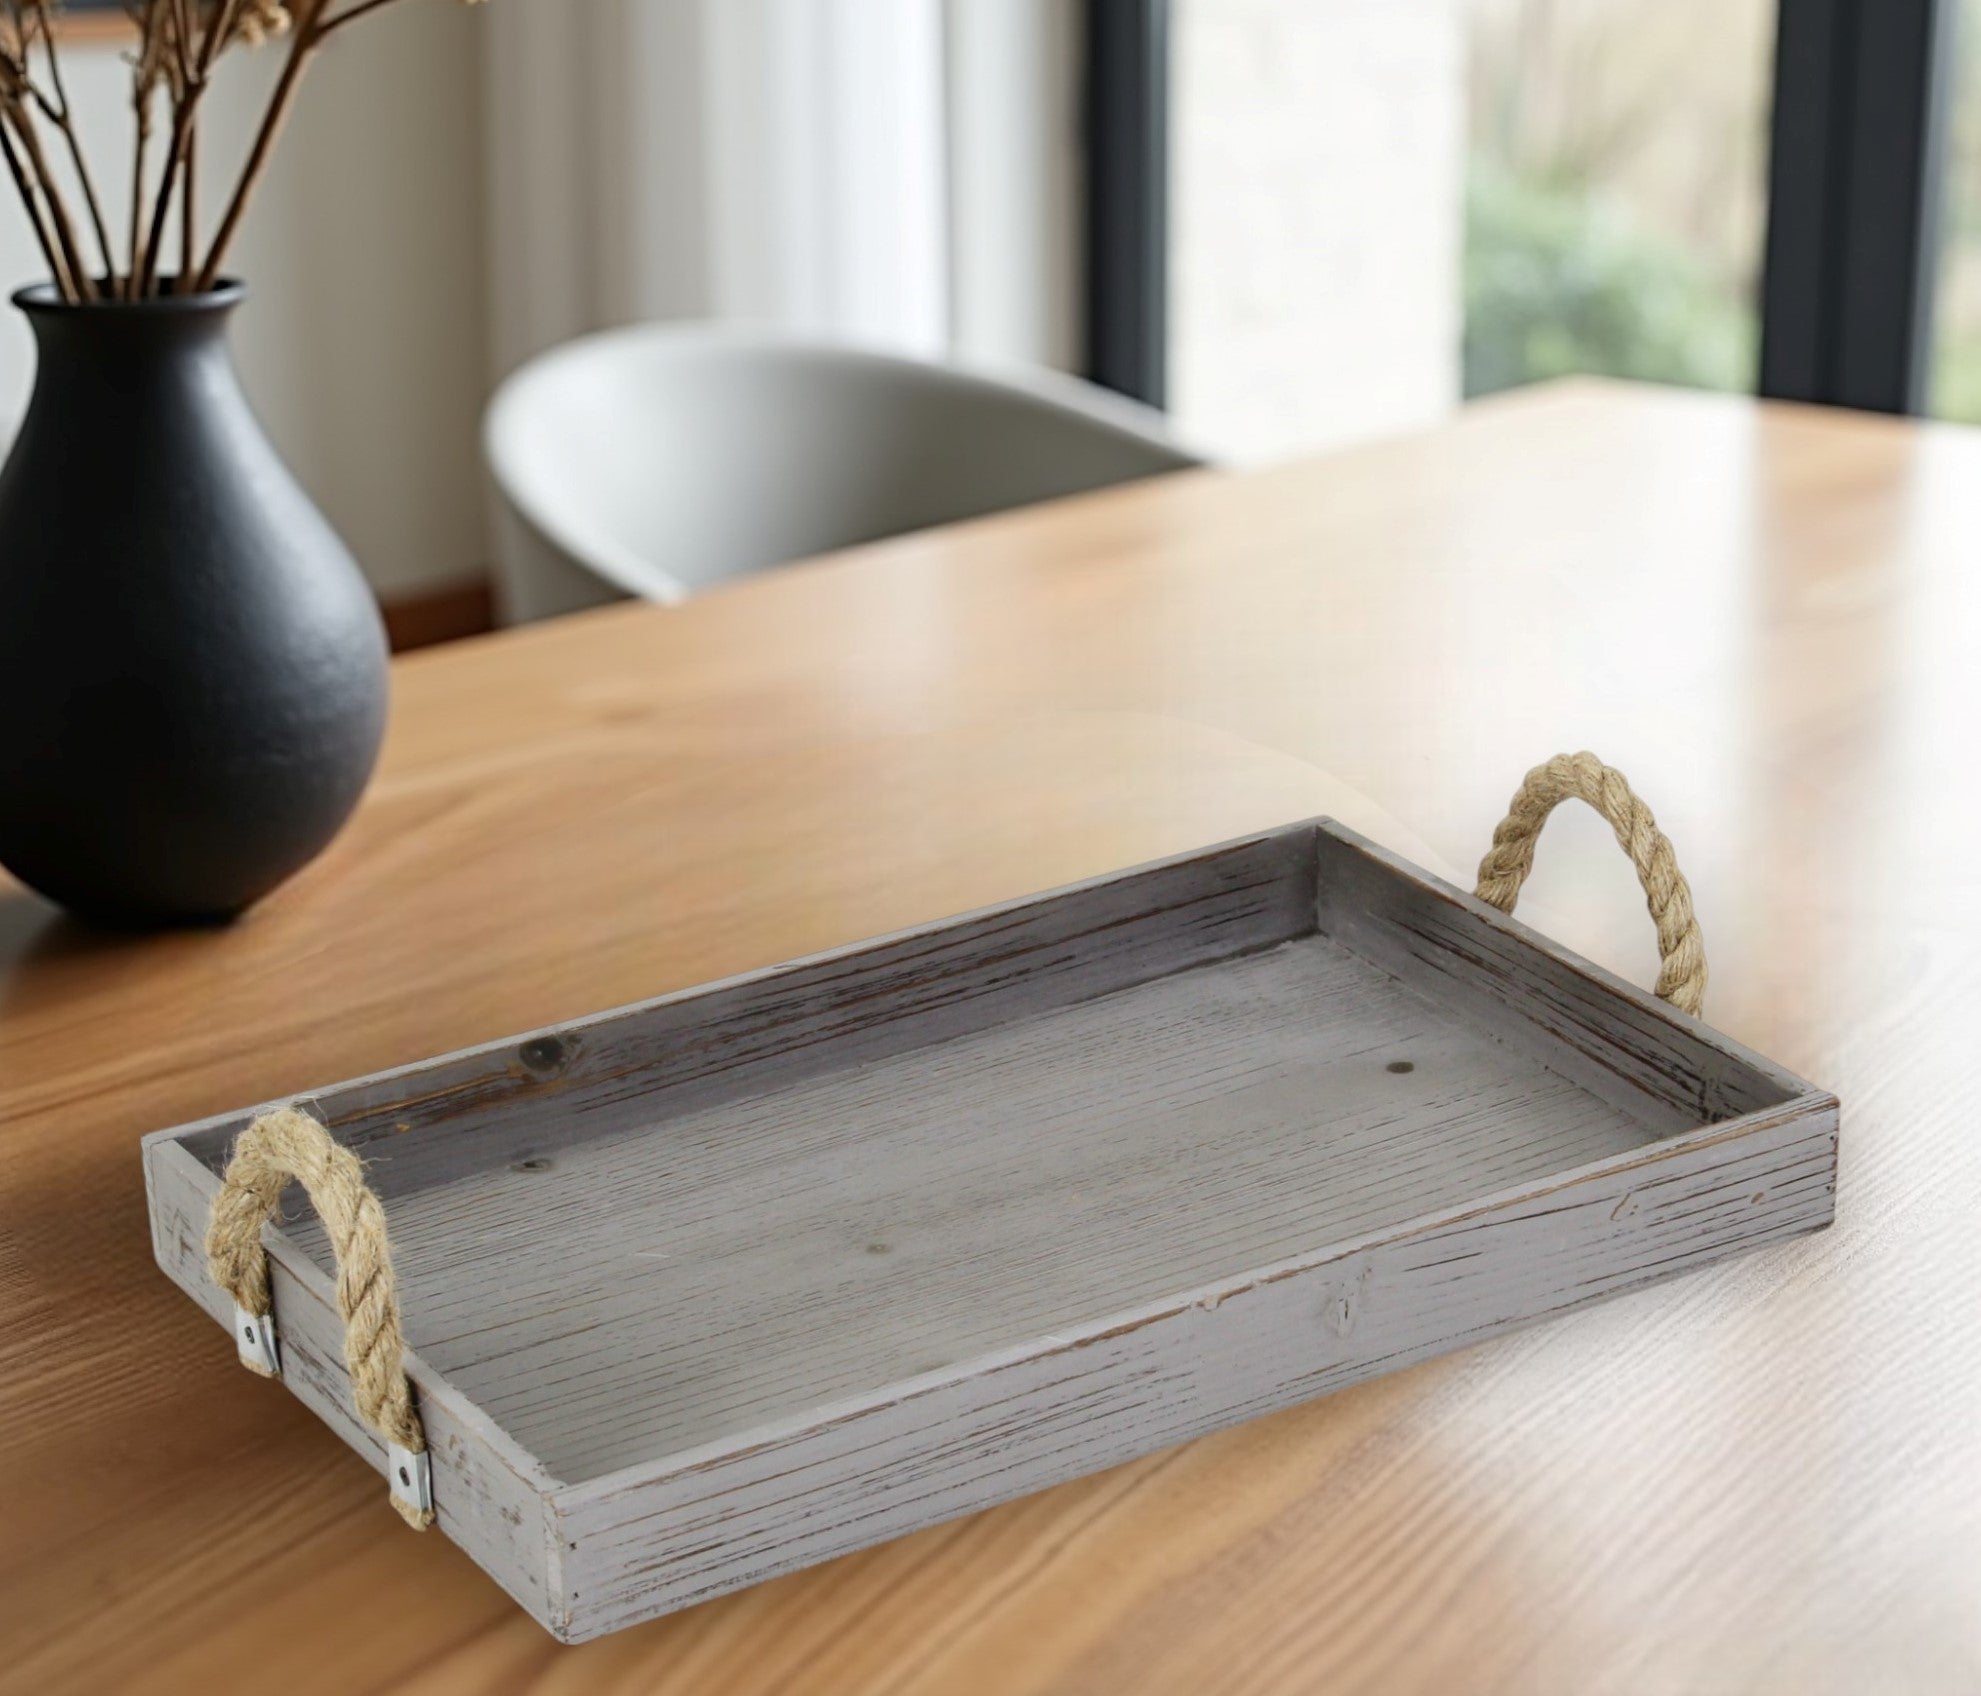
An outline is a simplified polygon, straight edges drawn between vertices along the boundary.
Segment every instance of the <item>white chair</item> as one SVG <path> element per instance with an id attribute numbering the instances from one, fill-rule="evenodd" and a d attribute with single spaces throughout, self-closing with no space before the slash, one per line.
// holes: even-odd
<path id="1" fill-rule="evenodd" d="M 892 355 L 712 326 L 651 325 L 593 335 L 545 353 L 503 382 L 485 416 L 484 448 L 495 486 L 498 587 L 508 619 L 537 619 L 629 595 L 668 602 L 731 578 L 818 552 L 1202 463 L 1170 438 L 1162 414 L 1079 380 L 1050 373 L 992 376 Z"/>

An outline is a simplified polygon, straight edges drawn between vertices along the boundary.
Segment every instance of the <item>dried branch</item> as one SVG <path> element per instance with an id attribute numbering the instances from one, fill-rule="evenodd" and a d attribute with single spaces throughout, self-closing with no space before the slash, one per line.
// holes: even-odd
<path id="1" fill-rule="evenodd" d="M 256 23 L 243 18 L 243 0 L 220 0 L 220 4 L 210 7 L 208 26 L 198 57 L 199 74 L 203 78 L 209 73 L 220 52 L 237 38 L 254 46 L 287 28 L 285 22 L 271 29 L 268 20 L 276 18 L 286 20 L 287 14 L 275 0 L 261 0 L 256 10 Z"/>
<path id="2" fill-rule="evenodd" d="M 197 103 L 203 96 L 215 59 L 242 29 L 242 0 L 221 0 L 208 6 L 206 30 L 196 57 L 189 96 L 193 109 L 187 135 L 182 172 L 181 203 L 181 256 L 176 288 L 183 293 L 198 288 L 198 152 Z M 287 14 L 275 0 L 261 0 L 252 39 L 265 39 L 268 33 L 285 27 Z"/>
<path id="3" fill-rule="evenodd" d="M 196 282 L 198 140 L 197 115 L 189 126 L 183 158 L 180 213 L 181 225 L 180 264 L 175 286 L 179 292 L 191 292 Z"/>
<path id="4" fill-rule="evenodd" d="M 0 124 L 0 153 L 4 154 L 6 166 L 19 194 L 42 251 L 64 300 L 74 305 L 80 300 L 43 209 L 32 186 L 12 137 L 4 124 Z"/>
<path id="5" fill-rule="evenodd" d="M 182 92 L 190 86 L 192 75 L 194 30 L 190 0 L 171 0 L 173 23 L 172 37 L 179 78 L 179 86 Z"/>
<path id="6" fill-rule="evenodd" d="M 150 202 L 150 211 L 140 244 L 133 252 L 131 292 L 137 299 L 155 295 L 165 227 L 180 179 L 190 115 L 188 97 L 192 65 L 186 35 L 188 16 L 185 0 L 155 0 L 151 17 L 152 31 L 145 44 L 150 62 L 150 74 L 166 92 L 171 119 L 166 156 Z"/>
<path id="7" fill-rule="evenodd" d="M 142 223 L 143 191 L 151 132 L 148 97 L 141 99 L 140 110 L 142 115 L 135 132 L 132 172 L 133 186 L 130 205 L 128 247 L 129 264 L 120 281 L 119 297 L 125 300 L 135 299 L 143 227 Z"/>
<path id="8" fill-rule="evenodd" d="M 36 18 L 46 23 L 37 0 L 6 0 L 4 17 L 12 29 L 12 41 L 0 40 L 0 134 L 5 134 L 10 170 L 19 170 L 32 223 L 51 258 L 51 264 L 65 299 L 82 299 L 88 284 L 58 182 L 51 176 L 32 121 L 32 103 L 40 97 L 28 70 Z"/>
<path id="9" fill-rule="evenodd" d="M 51 272 L 65 300 L 138 299 L 159 294 L 165 234 L 176 206 L 181 227 L 173 291 L 213 288 L 294 106 L 304 70 L 329 35 L 392 4 L 395 0 L 121 0 L 139 35 L 137 52 L 131 57 L 133 130 L 128 244 L 121 269 L 67 90 L 52 20 L 62 0 L 0 0 L 0 152 Z M 202 263 L 199 259 L 199 115 L 216 59 L 231 45 L 253 46 L 285 32 L 292 37 L 286 59 Z M 101 264 L 87 264 L 62 177 L 52 169 L 36 115 L 60 135 Z M 151 167 L 157 106 L 162 93 L 170 117 L 165 156 L 154 178 Z M 46 64 L 46 85 L 33 74 L 37 36 Z"/>
<path id="10" fill-rule="evenodd" d="M 0 118 L 11 125 L 22 150 L 28 170 L 37 184 L 58 244 L 78 295 L 84 300 L 97 299 L 97 288 L 82 258 L 73 223 L 56 174 L 51 170 L 27 101 L 9 74 L 8 86 L 0 87 Z M 10 73 L 14 67 L 9 63 L 0 74 Z"/>
<path id="11" fill-rule="evenodd" d="M 290 51 L 234 193 L 227 206 L 199 276 L 199 288 L 203 291 L 214 287 L 248 203 L 265 170 L 269 157 L 290 113 L 305 67 L 320 38 L 320 21 L 328 0 L 296 0 L 290 9 L 292 36 Z"/>
<path id="12" fill-rule="evenodd" d="M 166 76 L 175 108 L 172 141 L 154 207 L 143 263 L 138 272 L 137 293 L 147 296 L 158 292 L 158 268 L 164 228 L 175 190 L 181 199 L 182 265 L 174 286 L 176 292 L 193 292 L 196 208 L 197 120 L 214 61 L 235 27 L 239 0 L 223 0 L 208 10 L 206 31 L 195 36 L 190 0 L 161 0 L 171 8 L 167 15 L 173 41 Z"/>
<path id="13" fill-rule="evenodd" d="M 137 279 L 134 292 L 140 299 L 157 293 L 157 268 L 172 197 L 183 166 L 188 137 L 189 109 L 183 97 L 174 92 L 174 121 L 165 161 L 153 203 L 151 216 L 144 238 L 142 260 L 135 267 Z"/>
<path id="14" fill-rule="evenodd" d="M 131 10 L 140 30 L 141 47 L 133 68 L 134 141 L 127 269 L 122 279 L 121 299 L 136 299 L 136 285 L 142 262 L 143 209 L 145 201 L 146 163 L 152 131 L 152 109 L 158 81 L 155 67 L 152 26 L 157 0 L 138 0 Z"/>
<path id="15" fill-rule="evenodd" d="M 53 97 L 51 102 L 35 91 L 37 100 L 60 131 L 71 159 L 91 222 L 101 258 L 101 275 L 108 281 L 114 279 L 116 265 L 114 251 L 93 177 L 77 133 L 61 69 L 60 59 L 46 11 L 38 11 L 41 38 L 44 47 Z"/>

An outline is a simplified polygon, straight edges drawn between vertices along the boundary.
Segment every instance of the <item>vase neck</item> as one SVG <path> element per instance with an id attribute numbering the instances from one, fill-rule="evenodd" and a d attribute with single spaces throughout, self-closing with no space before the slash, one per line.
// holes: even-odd
<path id="1" fill-rule="evenodd" d="M 12 298 L 27 318 L 44 364 L 180 360 L 215 351 L 224 359 L 228 326 L 245 293 L 239 286 L 230 284 L 202 294 L 161 297 L 132 302 L 105 301 L 76 304 L 65 303 L 46 285 L 21 290 Z"/>
<path id="2" fill-rule="evenodd" d="M 243 404 L 226 334 L 240 291 L 130 303 L 108 302 L 69 306 L 30 289 L 15 297 L 36 337 L 37 357 L 29 414 L 43 413 L 51 406 L 74 421 L 95 415 L 132 417 L 136 410 Z"/>

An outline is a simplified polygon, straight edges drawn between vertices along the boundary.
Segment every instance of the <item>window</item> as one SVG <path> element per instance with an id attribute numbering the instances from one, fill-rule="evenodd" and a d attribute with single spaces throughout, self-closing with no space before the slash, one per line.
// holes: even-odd
<path id="1" fill-rule="evenodd" d="M 1465 187 L 1463 390 L 1469 396 L 1571 373 L 1596 373 L 1721 389 L 1751 389 L 1755 379 L 1774 0 L 1467 0 L 1467 169 Z"/>
<path id="2" fill-rule="evenodd" d="M 1950 80 L 1940 214 L 1940 244 L 1929 409 L 1940 417 L 1981 424 L 1981 0 L 1962 0 L 1952 22 Z"/>
<path id="3" fill-rule="evenodd" d="M 1568 373 L 1590 372 L 1892 411 L 1938 410 L 1981 422 L 1981 0 L 1089 0 L 1090 35 L 1089 330 L 1100 378 L 1170 404 L 1204 444 L 1231 457 L 1271 457 L 1430 420 L 1456 399 Z"/>

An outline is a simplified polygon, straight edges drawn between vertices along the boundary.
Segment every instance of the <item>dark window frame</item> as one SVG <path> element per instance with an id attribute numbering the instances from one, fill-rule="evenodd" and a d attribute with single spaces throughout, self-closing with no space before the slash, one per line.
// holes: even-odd
<path id="1" fill-rule="evenodd" d="M 1172 27 L 1170 0 L 1087 0 L 1085 22 L 1086 281 L 1085 311 L 1088 376 L 1096 382 L 1157 407 L 1167 402 L 1170 72 Z"/>
<path id="2" fill-rule="evenodd" d="M 1923 413 L 1929 402 L 1946 112 L 1955 20 L 1952 0 L 1779 0 L 1761 318 L 1760 394 L 1893 413 Z"/>

